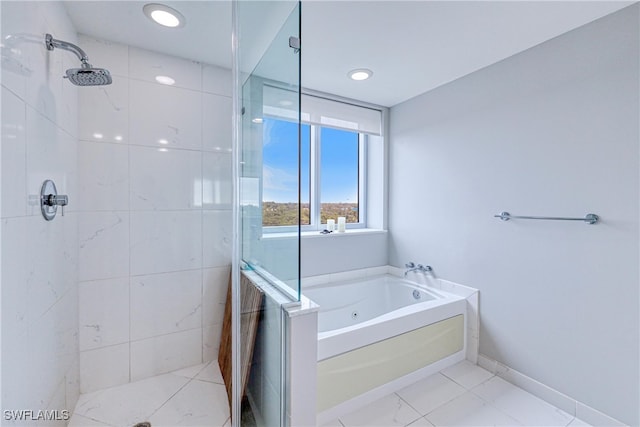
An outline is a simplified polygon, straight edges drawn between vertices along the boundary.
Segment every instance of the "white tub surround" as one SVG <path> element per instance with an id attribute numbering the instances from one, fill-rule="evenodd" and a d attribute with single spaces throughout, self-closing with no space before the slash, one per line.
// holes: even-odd
<path id="1" fill-rule="evenodd" d="M 321 413 L 370 391 L 418 371 L 440 360 L 458 353 L 461 360 L 464 346 L 464 314 L 459 314 L 453 317 L 361 347 L 318 361 L 318 409 Z"/>
<path id="2" fill-rule="evenodd" d="M 466 325 L 467 331 L 466 335 L 467 339 L 466 346 L 466 359 L 475 364 L 478 363 L 480 329 L 479 298 L 479 290 L 474 288 L 450 281 L 438 278 L 435 270 L 430 273 L 419 272 L 417 271 L 411 272 L 406 276 L 410 280 L 427 286 L 436 289 L 442 290 L 464 298 L 466 301 L 467 318 Z M 388 273 L 400 277 L 404 277 L 404 269 L 388 266 Z"/>
<path id="3" fill-rule="evenodd" d="M 431 274 L 416 272 L 407 274 L 408 279 L 423 286 L 437 290 L 442 290 L 450 294 L 462 297 L 466 302 L 466 332 L 465 337 L 466 359 L 476 364 L 478 356 L 480 323 L 479 308 L 479 290 L 457 283 L 437 278 L 437 269 Z M 303 294 L 308 289 L 313 289 L 315 286 L 344 281 L 387 274 L 399 277 L 404 277 L 404 270 L 396 267 L 386 265 L 378 267 L 367 268 L 330 274 L 306 277 L 302 279 Z"/>
<path id="4" fill-rule="evenodd" d="M 425 284 L 419 284 L 386 272 L 396 270 L 387 266 L 303 279 L 303 293 L 320 305 L 318 343 L 318 424 L 323 423 L 360 407 L 464 359 L 467 354 L 467 344 L 473 335 L 467 325 L 467 297 L 478 297 L 473 290 L 452 283 L 448 285 L 438 284 L 438 288 Z M 441 290 L 443 286 L 463 292 L 464 296 Z M 477 328 L 477 318 L 472 328 Z"/>

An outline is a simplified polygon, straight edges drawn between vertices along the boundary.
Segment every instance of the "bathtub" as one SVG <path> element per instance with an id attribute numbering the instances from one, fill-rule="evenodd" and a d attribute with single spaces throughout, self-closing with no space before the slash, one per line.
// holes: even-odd
<path id="1" fill-rule="evenodd" d="M 381 397 L 464 359 L 466 339 L 466 301 L 463 297 L 428 287 L 394 276 L 386 274 L 377 276 L 313 286 L 303 288 L 303 294 L 321 307 L 318 316 L 318 402 L 318 423 L 322 423 Z"/>

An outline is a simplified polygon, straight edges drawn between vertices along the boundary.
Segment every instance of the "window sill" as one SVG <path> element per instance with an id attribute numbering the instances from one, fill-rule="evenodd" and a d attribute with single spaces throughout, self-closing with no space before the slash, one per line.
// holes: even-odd
<path id="1" fill-rule="evenodd" d="M 306 231 L 301 233 L 302 239 L 317 238 L 341 238 L 347 236 L 382 234 L 387 233 L 387 230 L 366 228 L 360 228 L 358 229 L 348 229 L 342 233 L 335 231 L 328 234 L 322 234 L 318 231 Z M 297 232 L 290 232 L 288 233 L 267 233 L 263 234 L 262 239 L 266 240 L 275 239 L 293 238 L 297 236 Z"/>

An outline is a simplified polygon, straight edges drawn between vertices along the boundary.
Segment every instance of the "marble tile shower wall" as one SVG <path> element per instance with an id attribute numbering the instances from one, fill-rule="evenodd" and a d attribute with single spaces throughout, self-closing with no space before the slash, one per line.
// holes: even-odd
<path id="1" fill-rule="evenodd" d="M 113 76 L 113 85 L 83 89 L 79 94 L 79 215 L 80 367 L 81 391 L 86 392 L 144 378 L 212 360 L 217 356 L 230 265 L 232 212 L 231 155 L 231 76 L 228 70 L 81 35 L 79 41 L 96 66 L 109 68 Z M 174 85 L 160 84 L 155 80 L 159 75 L 174 78 Z"/>
<path id="2" fill-rule="evenodd" d="M 73 410 L 79 394 L 77 244 L 78 220 L 77 161 L 77 88 L 62 78 L 65 69 L 78 66 L 77 57 L 62 51 L 47 52 L 43 43 L 45 32 L 75 43 L 77 34 L 60 2 L 1 2 L 2 58 L 1 98 L 2 105 L 1 130 L 1 152 L 2 312 L 2 410 Z M 68 194 L 71 204 L 51 222 L 44 221 L 37 200 L 44 179 L 53 179 L 60 193 Z M 11 421 L 3 418 L 2 425 L 33 425 L 32 421 Z M 63 420 L 45 425 L 67 425 Z"/>

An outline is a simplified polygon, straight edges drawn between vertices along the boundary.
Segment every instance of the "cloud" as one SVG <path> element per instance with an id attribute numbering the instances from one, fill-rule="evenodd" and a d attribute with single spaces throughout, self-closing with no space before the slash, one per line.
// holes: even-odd
<path id="1" fill-rule="evenodd" d="M 282 169 L 275 168 L 267 165 L 263 165 L 263 190 L 282 191 L 290 191 L 294 190 L 297 191 L 298 185 L 298 178 L 297 174 L 290 173 Z"/>

